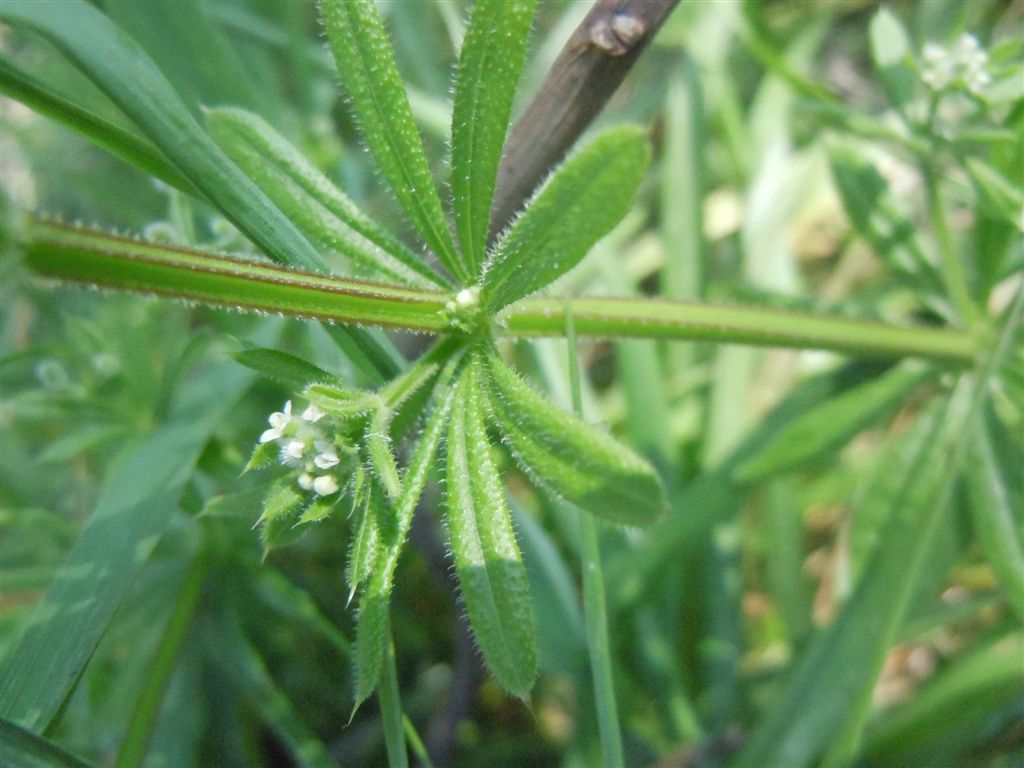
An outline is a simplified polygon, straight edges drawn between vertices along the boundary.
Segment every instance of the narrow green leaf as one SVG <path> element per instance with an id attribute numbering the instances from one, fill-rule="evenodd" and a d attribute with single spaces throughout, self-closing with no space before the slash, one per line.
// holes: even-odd
<path id="1" fill-rule="evenodd" d="M 372 0 L 322 0 L 321 13 L 328 40 L 361 130 L 382 174 L 426 244 L 459 282 L 468 282 L 469 275 L 454 243 L 412 114 L 383 22 Z"/>
<path id="2" fill-rule="evenodd" d="M 580 150 L 573 153 L 548 179 L 525 209 L 498 241 L 484 271 L 482 301 L 487 310 L 495 311 L 544 287 L 574 267 L 598 240 L 610 231 L 628 211 L 649 162 L 650 151 L 645 132 L 637 127 L 624 126 L 606 130 Z"/>
<path id="3" fill-rule="evenodd" d="M 232 309 L 279 313 L 331 321 L 442 330 L 449 326 L 444 314 L 444 295 L 298 271 L 273 265 L 123 238 L 101 232 L 73 228 L 58 224 L 34 221 L 27 227 L 26 262 L 37 274 L 62 280 L 188 299 Z"/>
<path id="4" fill-rule="evenodd" d="M 234 355 L 238 363 L 282 384 L 291 392 L 300 392 L 312 383 L 340 383 L 337 377 L 298 357 L 275 349 L 257 348 L 244 350 Z"/>
<path id="5" fill-rule="evenodd" d="M 398 498 L 401 492 L 401 483 L 395 458 L 391 446 L 391 441 L 389 419 L 389 412 L 381 408 L 374 416 L 367 428 L 365 442 L 374 474 L 391 501 Z"/>
<path id="6" fill-rule="evenodd" d="M 457 73 L 452 118 L 452 190 L 458 233 L 470 274 L 475 276 L 485 254 L 493 194 L 516 87 L 524 61 L 536 0 L 476 0 L 462 45 Z"/>
<path id="7" fill-rule="evenodd" d="M 351 653 L 350 643 L 337 627 L 331 618 L 324 613 L 310 594 L 271 566 L 265 564 L 256 574 L 255 592 L 262 603 L 278 614 L 280 620 L 290 622 L 300 622 L 315 633 L 323 637 L 343 658 L 348 659 Z"/>
<path id="8" fill-rule="evenodd" d="M 175 598 L 172 612 L 159 635 L 159 642 L 148 664 L 144 682 L 137 692 L 131 718 L 119 746 L 114 768 L 133 768 L 142 764 L 168 689 L 168 685 L 182 655 L 209 571 L 210 559 L 200 554 L 194 556 L 183 577 Z"/>
<path id="9" fill-rule="evenodd" d="M 209 622 L 201 629 L 210 660 L 222 671 L 230 682 L 254 707 L 260 718 L 286 745 L 297 766 L 304 768 L 334 768 L 335 764 L 326 747 L 304 722 L 296 706 L 275 682 L 265 661 L 257 649 L 242 633 L 240 620 L 230 621 L 223 619 Z"/>
<path id="10" fill-rule="evenodd" d="M 286 516 L 295 511 L 301 505 L 305 498 L 304 494 L 295 482 L 293 478 L 289 477 L 278 482 L 267 492 L 260 517 L 256 524 L 267 524 Z"/>
<path id="11" fill-rule="evenodd" d="M 255 470 L 260 469 L 274 462 L 279 452 L 279 447 L 276 443 L 271 441 L 271 442 L 260 443 L 255 446 L 247 463 L 242 472 L 243 475 Z"/>
<path id="12" fill-rule="evenodd" d="M 327 518 L 334 510 L 339 499 L 338 494 L 333 494 L 328 497 L 321 497 L 316 499 L 305 508 L 295 525 L 300 525 L 319 522 Z"/>
<path id="13" fill-rule="evenodd" d="M 0 92 L 24 104 L 38 113 L 46 116 L 82 134 L 103 149 L 152 176 L 183 191 L 200 196 L 198 191 L 151 142 L 115 124 L 74 102 L 69 97 L 55 92 L 5 58 L 0 57 Z"/>
<path id="14" fill-rule="evenodd" d="M 197 123 L 176 93 L 142 48 L 86 0 L 6 0 L 0 7 L 0 19 L 10 24 L 29 28 L 44 36 L 90 77 L 192 183 L 272 259 L 313 270 L 324 270 L 323 260 L 280 211 L 272 205 L 254 183 L 231 162 Z"/>
<path id="15" fill-rule="evenodd" d="M 1020 694 L 1024 684 L 1024 635 L 1014 632 L 953 659 L 903 703 L 880 712 L 866 734 L 863 750 L 869 765 L 911 766 L 971 764 L 969 756 L 973 749 L 991 747 L 992 727 L 1002 725 L 1012 730 L 1024 714 L 1024 701 Z"/>
<path id="16" fill-rule="evenodd" d="M 448 419 L 455 391 L 446 384 L 453 370 L 450 363 L 438 385 L 438 400 L 423 431 L 404 477 L 401 494 L 394 505 L 394 533 L 382 539 L 380 552 L 366 591 L 361 600 L 356 642 L 355 665 L 356 678 L 355 691 L 355 709 L 376 689 L 380 677 L 383 655 L 386 651 L 389 601 L 399 556 L 409 529 L 415 508 L 426 482 L 429 470 Z"/>
<path id="17" fill-rule="evenodd" d="M 47 728 L 81 674 L 110 621 L 171 518 L 193 466 L 210 435 L 234 406 L 253 376 L 233 363 L 225 363 L 186 384 L 163 425 L 132 454 L 115 468 L 105 482 L 89 522 L 58 571 L 43 600 L 36 607 L 24 637 L 6 660 L 0 679 L 0 716 L 37 732 Z"/>
<path id="18" fill-rule="evenodd" d="M 967 474 L 966 483 L 974 528 L 986 556 L 1015 613 L 1024 621 L 1024 554 L 1021 544 L 1020 514 L 1015 516 L 1005 475 L 997 462 L 988 433 L 982 423 L 976 427 L 971 446 L 971 471 Z"/>
<path id="19" fill-rule="evenodd" d="M 492 416 L 520 464 L 535 481 L 590 513 L 624 524 L 638 526 L 650 523 L 666 508 L 661 481 L 649 463 L 609 435 L 560 410 L 532 390 L 500 358 L 495 351 L 488 360 Z"/>
<path id="20" fill-rule="evenodd" d="M 12 768 L 89 768 L 89 764 L 70 754 L 52 742 L 5 719 L 0 719 L 0 764 Z"/>
<path id="21" fill-rule="evenodd" d="M 1019 230 L 1024 230 L 1024 192 L 989 164 L 977 158 L 970 157 L 965 160 L 964 165 L 978 193 L 981 205 L 993 218 L 1004 219 L 1011 223 Z"/>
<path id="22" fill-rule="evenodd" d="M 235 108 L 210 109 L 206 114 L 212 136 L 233 161 L 239 166 L 306 236 L 331 248 L 382 276 L 407 285 L 442 287 L 452 287 L 398 240 L 377 224 L 315 167 L 283 136 L 257 115 Z"/>
<path id="23" fill-rule="evenodd" d="M 482 405 L 476 382 L 478 363 L 477 359 L 464 372 L 458 386 L 449 427 L 446 481 L 448 522 L 453 556 L 461 590 L 475 638 L 490 672 L 505 689 L 523 700 L 527 699 L 537 672 L 537 643 L 528 581 L 505 501 L 503 484 L 494 463 L 483 420 Z"/>
<path id="24" fill-rule="evenodd" d="M 857 587 L 835 621 L 822 631 L 799 661 L 781 695 L 753 733 L 736 763 L 740 768 L 766 765 L 809 766 L 839 733 L 849 737 L 862 722 L 876 678 L 903 619 L 943 511 L 950 498 L 963 452 L 958 447 L 976 396 L 972 381 L 965 376 L 947 402 L 937 404 L 919 418 L 920 450 L 899 494 L 891 500 L 891 510 L 879 543 Z"/>
<path id="25" fill-rule="evenodd" d="M 359 479 L 356 484 L 356 490 L 353 494 L 353 513 L 356 517 L 352 535 L 346 572 L 346 579 L 350 588 L 348 599 L 349 603 L 360 587 L 372 574 L 380 546 L 380 533 L 377 520 L 382 501 L 379 490 L 374 483 L 365 479 Z M 363 473 L 362 468 L 358 467 L 357 472 L 360 477 Z"/>
<path id="26" fill-rule="evenodd" d="M 854 228 L 868 243 L 889 268 L 932 291 L 942 292 L 942 282 L 935 267 L 926 255 L 917 237 L 917 229 L 912 221 L 895 208 L 888 184 L 875 167 L 865 160 L 863 151 L 857 146 L 844 142 L 833 141 L 828 143 L 829 159 L 833 177 L 847 213 Z"/>
<path id="27" fill-rule="evenodd" d="M 303 398 L 332 416 L 342 419 L 353 419 L 364 416 L 372 411 L 377 406 L 372 398 L 364 392 L 330 384 L 312 384 L 303 391 Z"/>
<path id="28" fill-rule="evenodd" d="M 750 482 L 793 469 L 835 450 L 903 402 L 908 393 L 932 375 L 930 370 L 919 365 L 903 364 L 881 376 L 828 401 L 791 422 L 758 453 L 737 467 L 736 480 Z"/>
<path id="29" fill-rule="evenodd" d="M 898 108 L 905 104 L 912 98 L 917 77 L 910 65 L 910 44 L 908 36 L 901 22 L 889 8 L 882 6 L 872 19 L 869 32 L 872 54 L 877 74 L 892 104 Z"/>

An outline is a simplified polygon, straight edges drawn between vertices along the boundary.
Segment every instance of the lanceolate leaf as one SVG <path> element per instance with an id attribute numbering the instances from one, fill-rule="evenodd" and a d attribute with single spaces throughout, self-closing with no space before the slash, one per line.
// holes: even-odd
<path id="1" fill-rule="evenodd" d="M 193 184 L 270 257 L 278 261 L 315 270 L 324 270 L 323 261 L 312 247 L 279 210 L 272 205 L 254 183 L 229 160 L 194 119 L 171 86 L 140 46 L 86 0 L 6 0 L 0 7 L 0 20 L 32 29 L 45 37 L 79 66 L 143 132 L 183 174 Z"/>
<path id="2" fill-rule="evenodd" d="M 340 383 L 337 377 L 302 359 L 279 350 L 264 348 L 247 349 L 235 354 L 236 361 L 268 378 L 275 380 L 283 384 L 292 392 L 299 392 L 312 383 Z"/>
<path id="3" fill-rule="evenodd" d="M 488 359 L 492 416 L 516 458 L 534 480 L 591 513 L 624 524 L 638 526 L 648 524 L 666 508 L 662 484 L 650 464 L 609 435 L 560 410 L 532 390 L 493 352 Z"/>
<path id="4" fill-rule="evenodd" d="M 123 238 L 94 231 L 76 229 L 53 223 L 34 222 L 29 225 L 26 262 L 37 273 L 62 280 L 188 299 L 234 309 L 279 313 L 341 322 L 420 327 L 422 331 L 447 329 L 442 294 L 433 293 L 291 270 L 273 265 Z"/>
<path id="5" fill-rule="evenodd" d="M 382 493 L 371 478 L 366 477 L 362 468 L 357 466 L 357 479 L 353 493 L 353 524 L 346 576 L 350 589 L 349 602 L 360 587 L 371 574 L 380 547 L 380 533 L 377 518 L 383 505 Z"/>
<path id="6" fill-rule="evenodd" d="M 356 262 L 396 281 L 412 285 L 451 286 L 418 257 L 364 213 L 286 139 L 260 117 L 240 109 L 223 108 L 207 111 L 207 120 L 211 133 L 221 147 L 257 184 L 305 235 L 335 250 Z"/>
<path id="7" fill-rule="evenodd" d="M 428 472 L 447 422 L 454 396 L 454 388 L 448 388 L 447 381 L 452 371 L 449 367 L 439 384 L 439 398 L 420 438 L 403 480 L 402 491 L 394 506 L 395 527 L 392 535 L 382 538 L 380 551 L 366 591 L 361 600 L 356 642 L 355 667 L 355 707 L 359 706 L 376 688 L 380 676 L 382 659 L 386 649 L 389 601 L 399 556 L 409 529 L 415 508 L 426 482 Z"/>
<path id="8" fill-rule="evenodd" d="M 930 370 L 920 365 L 904 364 L 871 381 L 827 402 L 790 423 L 767 445 L 736 470 L 737 479 L 751 481 L 791 469 L 841 446 L 849 439 L 902 402 L 910 391 L 931 375 Z"/>
<path id="9" fill-rule="evenodd" d="M 536 0 L 477 0 L 462 44 L 456 82 L 452 121 L 452 190 L 459 238 L 471 274 L 475 276 L 486 247 L 493 193 L 516 86 L 522 67 Z"/>
<path id="10" fill-rule="evenodd" d="M 463 372 L 453 407 L 449 430 L 446 479 L 448 519 L 452 550 L 460 587 L 476 640 L 482 651 L 489 670 L 505 689 L 523 699 L 527 698 L 537 671 L 537 645 L 528 580 L 517 544 L 505 500 L 503 484 L 495 466 L 483 421 L 483 409 L 476 381 L 477 360 Z"/>
<path id="11" fill-rule="evenodd" d="M 386 30 L 372 0 L 322 0 L 321 9 L 328 40 L 363 135 L 377 162 L 378 167 L 425 242 L 458 280 L 467 282 L 468 274 L 455 246 L 413 118 L 406 93 L 396 66 Z"/>
<path id="12" fill-rule="evenodd" d="M 645 133 L 640 128 L 627 126 L 607 130 L 574 154 L 554 172 L 520 216 L 500 238 L 485 268 L 482 299 L 485 307 L 494 311 L 547 285 L 573 268 L 599 239 L 610 231 L 628 211 L 649 161 L 650 152 Z"/>

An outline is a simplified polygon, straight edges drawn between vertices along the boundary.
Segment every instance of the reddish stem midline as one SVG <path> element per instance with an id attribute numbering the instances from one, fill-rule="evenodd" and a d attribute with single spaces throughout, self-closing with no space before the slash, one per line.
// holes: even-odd
<path id="1" fill-rule="evenodd" d="M 362 324 L 439 334 L 454 331 L 449 305 L 451 294 L 305 272 L 267 263 L 159 244 L 46 221 L 34 221 L 29 225 L 25 261 L 36 274 L 64 281 L 185 299 L 240 310 L 273 313 L 339 323 Z M 872 357 L 920 357 L 968 367 L 976 361 L 982 344 L 978 336 L 957 329 L 889 325 L 877 322 L 772 309 L 650 299 L 574 298 L 521 300 L 500 314 L 492 323 L 494 334 L 513 336 L 565 336 L 566 312 L 571 311 L 577 334 L 596 337 L 702 341 L 828 350 Z"/>

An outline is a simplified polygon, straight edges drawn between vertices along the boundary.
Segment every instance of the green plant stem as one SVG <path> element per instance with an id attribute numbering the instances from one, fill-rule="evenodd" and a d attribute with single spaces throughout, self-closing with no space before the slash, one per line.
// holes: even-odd
<path id="1" fill-rule="evenodd" d="M 876 322 L 753 307 L 721 306 L 696 302 L 676 302 L 647 298 L 630 299 L 583 298 L 571 300 L 571 308 L 576 332 L 580 335 L 614 338 L 624 337 L 706 341 L 755 345 L 829 350 L 878 357 L 919 356 L 967 367 L 975 362 L 979 348 L 978 339 L 971 333 L 950 329 L 894 326 Z M 501 332 L 514 336 L 560 336 L 565 333 L 565 299 L 532 299 L 516 303 L 503 317 Z"/>
<path id="2" fill-rule="evenodd" d="M 383 725 L 389 768 L 408 768 L 408 761 L 405 740 L 404 718 L 401 705 L 393 639 L 391 633 L 389 620 L 386 630 L 387 651 L 384 658 L 381 682 L 378 693 Z"/>
<path id="3" fill-rule="evenodd" d="M 129 725 L 119 748 L 115 764 L 116 768 L 130 768 L 141 765 L 145 752 L 167 684 L 174 669 L 188 633 L 208 569 L 208 563 L 204 554 L 199 554 L 190 566 L 171 616 L 163 633 L 143 686 L 137 696 Z"/>
<path id="4" fill-rule="evenodd" d="M 589 651 L 603 761 L 605 768 L 624 768 L 625 764 L 615 695 L 604 583 L 597 520 L 585 510 L 578 513 L 582 569 L 584 613 L 587 642 Z M 567 304 L 565 316 L 565 330 L 568 341 L 570 382 L 574 413 L 582 419 L 582 395 L 572 310 Z"/>
<path id="5" fill-rule="evenodd" d="M 226 258 L 209 252 L 170 247 L 39 220 L 30 220 L 25 228 L 27 265 L 38 274 L 66 281 L 176 297 L 236 309 L 320 319 L 329 322 L 395 327 L 407 330 L 442 334 L 453 330 L 446 309 L 451 294 L 395 287 L 286 269 L 260 262 Z M 874 357 L 921 357 L 965 368 L 975 363 L 981 339 L 973 332 L 949 328 L 905 327 L 855 319 L 761 308 L 639 298 L 627 299 L 583 298 L 570 301 L 576 333 L 588 336 L 702 341 L 828 350 Z M 511 305 L 492 326 L 495 334 L 514 336 L 563 336 L 566 330 L 566 299 L 527 299 Z"/>
<path id="6" fill-rule="evenodd" d="M 938 177 L 934 168 L 927 161 L 923 167 L 923 174 L 929 214 L 937 238 L 942 271 L 949 297 L 960 317 L 961 321 L 969 327 L 974 326 L 980 318 L 978 309 L 972 297 L 967 274 L 962 260 L 955 247 L 941 195 Z"/>

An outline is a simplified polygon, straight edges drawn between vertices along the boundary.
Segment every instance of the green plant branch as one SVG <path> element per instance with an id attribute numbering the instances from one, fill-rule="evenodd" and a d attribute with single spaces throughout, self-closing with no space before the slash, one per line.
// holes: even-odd
<path id="1" fill-rule="evenodd" d="M 693 340 L 766 346 L 818 349 L 877 357 L 917 356 L 968 367 L 975 362 L 980 348 L 979 340 L 975 335 L 954 329 L 889 325 L 879 322 L 754 307 L 728 306 L 697 302 L 675 302 L 649 298 L 631 299 L 583 298 L 572 300 L 571 305 L 577 335 L 612 338 L 627 337 L 675 340 Z M 514 336 L 560 336 L 564 334 L 565 302 L 560 299 L 528 299 L 515 304 L 503 315 L 500 332 Z"/>
<path id="2" fill-rule="evenodd" d="M 276 313 L 340 323 L 380 326 L 437 334 L 453 331 L 450 293 L 404 288 L 297 271 L 270 264 L 147 242 L 33 219 L 24 232 L 26 263 L 37 274 L 70 282 L 176 297 L 239 310 Z M 570 301 L 576 332 L 580 336 L 652 338 L 818 349 L 877 357 L 920 357 L 964 367 L 974 364 L 983 340 L 976 334 L 951 328 L 904 327 L 868 321 L 759 308 L 645 299 L 582 298 Z M 564 299 L 527 299 L 510 306 L 493 326 L 496 334 L 511 336 L 564 336 L 567 309 Z"/>

